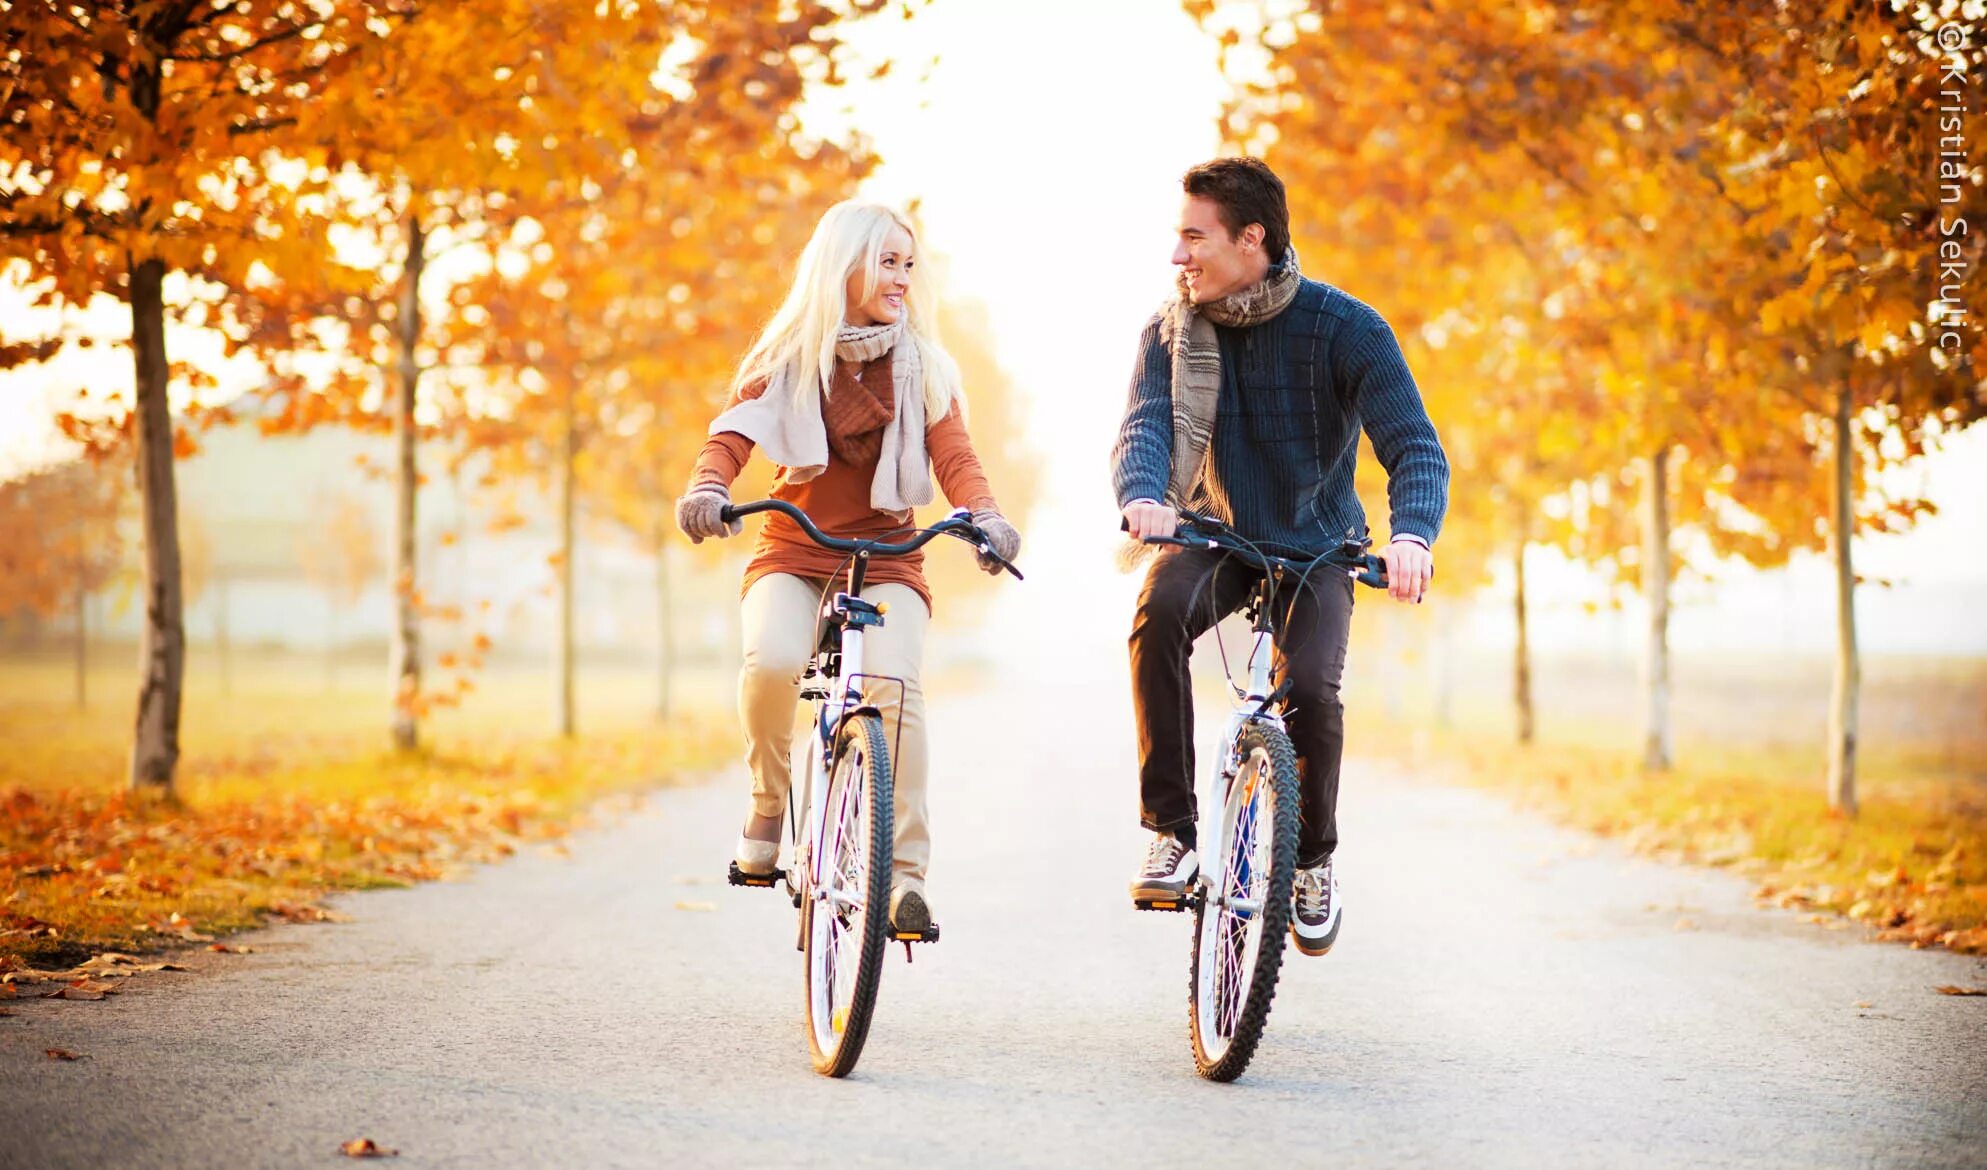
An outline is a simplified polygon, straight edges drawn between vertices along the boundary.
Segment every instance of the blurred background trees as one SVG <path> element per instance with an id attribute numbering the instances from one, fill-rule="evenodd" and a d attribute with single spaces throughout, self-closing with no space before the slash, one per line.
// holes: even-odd
<path id="1" fill-rule="evenodd" d="M 1907 528 L 1930 504 L 1886 493 L 1878 477 L 1985 415 L 1982 333 L 1967 328 L 1962 347 L 1942 347 L 1936 275 L 1946 238 L 1935 193 L 1940 79 L 1949 63 L 1976 74 L 1983 58 L 1970 33 L 1941 45 L 1936 31 L 1959 5 L 1531 2 L 1513 5 L 1430 0 L 1414 4 L 1259 8 L 1252 37 L 1229 27 L 1225 44 L 1263 72 L 1230 107 L 1227 134 L 1277 167 L 1291 189 L 1294 236 L 1309 271 L 1369 296 L 1395 322 L 1455 461 L 1454 505 L 1443 543 L 1443 570 L 1479 573 L 1498 561 L 1516 566 L 1518 736 L 1532 734 L 1525 626 L 1525 549 L 1544 544 L 1634 582 L 1647 599 L 1644 764 L 1671 766 L 1669 594 L 1680 565 L 1695 558 L 1706 572 L 1725 557 L 1770 567 L 1797 550 L 1828 548 L 1836 569 L 1836 669 L 1828 732 L 1828 799 L 1842 812 L 1855 812 L 1860 656 L 1855 620 L 1854 536 Z M 1981 243 L 1969 233 L 1947 255 L 1974 271 Z M 1188 4 L 1211 27 L 1233 17 L 1228 6 Z M 1966 166 L 1952 189 L 1977 191 L 1979 174 Z"/>

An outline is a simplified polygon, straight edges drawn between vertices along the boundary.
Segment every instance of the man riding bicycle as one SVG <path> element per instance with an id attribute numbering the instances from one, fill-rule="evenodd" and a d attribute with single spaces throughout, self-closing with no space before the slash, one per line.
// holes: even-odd
<path id="1" fill-rule="evenodd" d="M 1319 555 L 1368 530 L 1353 483 L 1362 426 L 1388 475 L 1391 541 L 1382 552 L 1392 598 L 1419 603 L 1433 574 L 1432 549 L 1447 507 L 1448 464 L 1393 332 L 1378 312 L 1338 289 L 1302 276 L 1290 242 L 1284 185 L 1259 159 L 1225 157 L 1188 170 L 1176 249 L 1179 296 L 1147 322 L 1113 459 L 1114 488 L 1132 538 L 1174 536 L 1181 507 L 1212 516 L 1276 553 Z M 1157 834 L 1131 891 L 1136 902 L 1182 897 L 1198 872 L 1189 656 L 1195 639 L 1250 598 L 1257 573 L 1214 549 L 1168 547 L 1157 552 L 1141 591 L 1130 640 L 1140 768 L 1142 825 Z M 1292 929 L 1300 950 L 1312 956 L 1328 953 L 1337 937 L 1343 901 L 1331 860 L 1338 841 L 1335 815 L 1343 737 L 1342 678 L 1353 602 L 1353 581 L 1341 572 L 1313 575 L 1277 612 L 1278 685 L 1287 687 L 1287 725 L 1300 762 L 1302 811 Z"/>

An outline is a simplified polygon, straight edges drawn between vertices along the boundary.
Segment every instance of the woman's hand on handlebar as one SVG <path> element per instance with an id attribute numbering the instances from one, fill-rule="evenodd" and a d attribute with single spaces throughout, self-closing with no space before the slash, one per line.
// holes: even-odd
<path id="1" fill-rule="evenodd" d="M 721 538 L 738 535 L 743 529 L 743 524 L 735 520 L 725 521 L 722 512 L 731 503 L 727 489 L 713 485 L 696 488 L 679 499 L 676 513 L 678 525 L 694 544 L 700 544 L 705 538 Z"/>
<path id="2" fill-rule="evenodd" d="M 999 512 L 993 509 L 983 509 L 972 514 L 972 523 L 984 537 L 992 555 L 982 553 L 977 557 L 980 567 L 989 574 L 997 576 L 1009 569 L 1020 548 L 1020 535 L 1013 525 Z"/>

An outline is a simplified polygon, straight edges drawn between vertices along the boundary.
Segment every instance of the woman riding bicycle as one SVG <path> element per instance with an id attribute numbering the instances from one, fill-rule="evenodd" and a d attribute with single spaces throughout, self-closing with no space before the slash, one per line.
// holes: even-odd
<path id="1" fill-rule="evenodd" d="M 915 235 L 905 218 L 883 205 L 843 202 L 827 210 L 802 253 L 792 288 L 741 364 L 724 410 L 715 418 L 677 511 L 678 524 L 693 542 L 738 534 L 743 527 L 720 518 L 732 484 L 756 445 L 779 466 L 771 495 L 804 510 L 826 534 L 847 539 L 887 538 L 908 528 L 914 507 L 932 502 L 934 477 L 953 505 L 968 508 L 996 555 L 1013 560 L 1020 536 L 1000 513 L 966 429 L 958 370 L 933 333 L 936 302 L 914 260 Z M 768 874 L 776 868 L 790 785 L 789 756 L 801 676 L 817 644 L 822 601 L 845 558 L 808 540 L 792 519 L 770 515 L 744 574 L 741 608 L 744 655 L 738 698 L 753 782 L 752 807 L 737 845 L 736 863 L 747 873 Z M 920 667 L 931 602 L 920 553 L 876 559 L 869 568 L 862 598 L 888 606 L 888 621 L 869 635 L 866 672 L 904 682 L 872 688 L 870 700 L 895 727 L 894 865 L 889 920 L 897 931 L 924 931 L 932 922 L 924 886 L 930 851 L 925 789 L 928 761 Z M 1002 571 L 998 563 L 982 558 L 989 573 Z"/>

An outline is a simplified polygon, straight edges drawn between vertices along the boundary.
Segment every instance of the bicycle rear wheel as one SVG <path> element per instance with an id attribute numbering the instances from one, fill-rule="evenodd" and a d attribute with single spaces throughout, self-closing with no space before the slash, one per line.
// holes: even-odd
<path id="1" fill-rule="evenodd" d="M 1225 796 L 1220 839 L 1204 864 L 1202 894 L 1195 907 L 1195 928 L 1190 970 L 1190 1030 L 1197 1071 L 1208 1079 L 1226 1082 L 1238 1078 L 1251 1060 L 1265 1026 L 1276 987 L 1290 915 L 1300 816 L 1297 763 L 1293 746 L 1282 728 L 1266 722 L 1246 723 L 1231 746 L 1238 767 Z"/>
<path id="2" fill-rule="evenodd" d="M 844 721 L 837 736 L 835 757 L 823 792 L 822 839 L 812 844 L 812 871 L 804 932 L 807 988 L 807 1028 L 815 1070 L 827 1076 L 843 1077 L 854 1068 L 864 1044 L 874 1007 L 885 951 L 892 852 L 892 771 L 882 719 L 872 714 L 858 714 Z"/>

